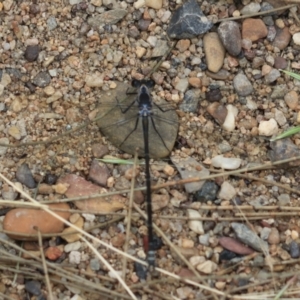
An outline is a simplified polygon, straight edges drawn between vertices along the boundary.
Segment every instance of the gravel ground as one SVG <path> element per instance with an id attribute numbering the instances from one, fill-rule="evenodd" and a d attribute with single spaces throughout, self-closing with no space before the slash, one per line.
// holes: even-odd
<path id="1" fill-rule="evenodd" d="M 295 135 L 289 140 L 270 143 L 269 138 L 299 123 L 299 81 L 279 71 L 286 68 L 295 72 L 299 69 L 300 31 L 297 6 L 268 15 L 257 16 L 261 11 L 285 6 L 284 1 L 204 1 L 198 4 L 208 21 L 205 33 L 191 37 L 167 39 L 167 32 L 171 19 L 181 2 L 151 0 L 141 1 L 94 0 L 82 2 L 76 0 L 48 1 L 0 1 L 0 78 L 0 155 L 1 227 L 7 231 L 19 231 L 37 225 L 45 237 L 42 241 L 21 241 L 18 237 L 1 233 L 0 299 L 133 299 L 273 299 L 286 287 L 284 298 L 300 299 L 298 277 L 300 249 L 298 210 L 299 188 L 299 174 L 296 161 L 271 168 L 269 162 L 298 157 L 299 136 Z M 109 156 L 129 161 L 133 154 L 123 152 L 100 132 L 98 125 L 91 121 L 98 116 L 107 94 L 122 98 L 121 83 L 130 84 L 131 80 L 151 77 L 156 83 L 152 93 L 154 101 L 162 99 L 175 108 L 179 121 L 178 136 L 168 157 L 151 160 L 152 185 L 157 185 L 152 194 L 156 231 L 159 236 L 164 234 L 162 247 L 157 252 L 157 266 L 170 274 L 150 274 L 146 279 L 129 257 L 125 268 L 122 256 L 99 243 L 104 242 L 139 259 L 144 259 L 143 238 L 146 232 L 145 219 L 133 210 L 130 234 L 126 235 L 129 194 L 123 191 L 130 189 L 134 168 L 130 165 L 100 163 L 95 159 Z M 95 239 L 82 240 L 80 234 L 62 235 L 63 223 L 36 210 L 28 212 L 24 220 L 6 208 L 17 207 L 25 214 L 22 204 L 26 198 L 22 190 L 39 202 L 48 204 L 63 199 L 117 191 L 114 200 L 95 199 L 84 202 L 70 201 L 58 208 L 70 211 L 59 215 L 74 225 L 91 234 Z M 120 276 L 125 269 L 124 280 L 134 294 L 126 293 L 114 274 L 95 252 L 99 252 Z M 136 187 L 145 186 L 145 171 L 142 163 L 136 170 Z M 136 191 L 134 199 L 135 205 L 145 210 L 144 192 Z M 205 181 L 189 183 L 180 180 L 211 175 Z M 235 22 L 220 26 L 220 20 L 236 17 Z M 15 184 L 15 190 L 6 182 L 2 175 Z M 49 262 L 47 271 L 41 261 Z M 43 247 L 46 261 L 38 247 Z M 149 74 L 159 61 L 158 69 Z M 74 229 L 66 227 L 64 233 Z"/>

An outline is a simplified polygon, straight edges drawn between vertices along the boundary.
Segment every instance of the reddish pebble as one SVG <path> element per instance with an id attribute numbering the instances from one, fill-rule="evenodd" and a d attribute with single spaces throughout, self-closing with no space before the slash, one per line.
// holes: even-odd
<path id="1" fill-rule="evenodd" d="M 186 268 L 182 268 L 182 270 L 181 268 L 177 274 L 179 276 L 184 278 L 188 278 L 193 277 L 195 276 L 193 272 L 190 270 Z"/>
<path id="2" fill-rule="evenodd" d="M 3 224 L 3 229 L 13 233 L 8 234 L 8 236 L 14 239 L 23 240 L 37 240 L 37 232 L 36 228 L 38 228 L 42 234 L 58 233 L 62 232 L 64 227 L 64 223 L 48 213 L 48 212 L 40 210 L 24 208 L 18 208 L 12 210 L 7 213 L 4 219 Z M 55 213 L 61 217 L 66 220 L 69 218 L 70 214 L 68 211 L 70 208 L 68 204 L 62 203 L 56 204 L 50 204 L 47 206 L 51 209 L 59 209 L 65 211 L 55 211 Z M 22 234 L 27 234 L 34 235 L 30 237 L 22 236 Z"/>
<path id="3" fill-rule="evenodd" d="M 115 247 L 119 248 L 123 246 L 125 242 L 125 235 L 122 233 L 120 233 L 118 234 L 111 239 L 111 244 Z"/>
<path id="4" fill-rule="evenodd" d="M 219 244 L 224 248 L 238 254 L 243 255 L 248 255 L 253 253 L 254 251 L 253 249 L 249 248 L 238 241 L 232 238 L 228 237 L 221 237 L 219 240 Z"/>
<path id="5" fill-rule="evenodd" d="M 267 28 L 261 19 L 257 19 L 249 18 L 244 21 L 242 25 L 242 35 L 243 39 L 247 39 L 252 41 L 256 41 L 261 38 L 263 38 L 267 36 L 268 32 Z"/>
<path id="6" fill-rule="evenodd" d="M 47 248 L 45 252 L 45 256 L 50 260 L 54 260 L 53 261 L 57 259 L 61 256 L 63 252 L 60 248 L 56 247 L 51 247 Z"/>

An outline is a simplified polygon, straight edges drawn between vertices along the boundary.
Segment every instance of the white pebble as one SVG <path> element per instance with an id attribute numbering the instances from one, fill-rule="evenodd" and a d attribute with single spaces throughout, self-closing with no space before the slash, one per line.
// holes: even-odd
<path id="1" fill-rule="evenodd" d="M 211 161 L 212 165 L 216 168 L 220 168 L 230 170 L 234 170 L 240 167 L 242 160 L 239 158 L 229 158 L 225 157 L 222 155 L 218 155 L 211 159 Z"/>
<path id="2" fill-rule="evenodd" d="M 71 251 L 69 255 L 69 262 L 72 264 L 79 264 L 81 260 L 81 255 L 79 251 Z"/>
<path id="3" fill-rule="evenodd" d="M 190 229 L 198 234 L 204 234 L 203 223 L 201 220 L 190 220 L 189 223 L 189 227 Z M 188 218 L 192 219 L 196 218 L 200 218 L 201 216 L 199 212 L 195 210 L 191 209 L 187 209 L 187 214 Z"/>
<path id="4" fill-rule="evenodd" d="M 201 264 L 200 264 L 196 267 L 198 271 L 203 273 L 206 274 L 210 274 L 217 270 L 218 266 L 217 264 L 211 261 L 207 261 L 205 262 Z"/>
<path id="5" fill-rule="evenodd" d="M 68 253 L 69 252 L 79 250 L 81 246 L 81 242 L 79 241 L 75 241 L 77 242 L 70 243 L 65 245 L 64 250 L 64 251 Z"/>
<path id="6" fill-rule="evenodd" d="M 8 51 L 10 48 L 10 43 L 4 42 L 3 41 L 2 46 L 5 51 Z"/>
<path id="7" fill-rule="evenodd" d="M 228 113 L 227 111 L 227 115 L 223 124 L 222 123 L 222 128 L 228 131 L 233 131 L 235 128 L 235 117 L 237 116 L 238 112 L 237 108 L 232 105 L 228 105 L 226 106 Z"/>
<path id="8" fill-rule="evenodd" d="M 300 45 L 300 32 L 298 32 L 294 34 L 293 37 L 293 41 L 296 45 Z"/>
<path id="9" fill-rule="evenodd" d="M 139 0 L 137 1 L 133 4 L 133 5 L 135 9 L 138 9 L 145 6 L 145 0 Z"/>
<path id="10" fill-rule="evenodd" d="M 194 266 L 196 266 L 200 264 L 201 263 L 205 262 L 205 260 L 206 260 L 204 256 L 192 256 L 189 260 L 190 263 Z"/>
<path id="11" fill-rule="evenodd" d="M 222 183 L 221 188 L 219 192 L 218 198 L 226 200 L 231 200 L 235 197 L 236 193 L 236 192 L 235 188 L 228 182 L 226 181 Z"/>
<path id="12" fill-rule="evenodd" d="M 96 216 L 92 214 L 83 213 L 82 216 L 84 217 L 85 221 L 89 222 L 93 222 L 95 220 Z"/>
<path id="13" fill-rule="evenodd" d="M 275 119 L 271 118 L 270 120 L 266 121 L 261 121 L 259 125 L 259 135 L 268 136 L 270 136 L 274 135 L 278 133 L 278 127 L 277 123 Z"/>

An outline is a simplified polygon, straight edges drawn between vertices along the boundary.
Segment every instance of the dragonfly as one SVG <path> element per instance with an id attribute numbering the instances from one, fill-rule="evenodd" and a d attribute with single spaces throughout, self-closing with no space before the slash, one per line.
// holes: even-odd
<path id="1" fill-rule="evenodd" d="M 153 102 L 151 95 L 150 90 L 155 84 L 153 80 L 138 80 L 134 79 L 132 82 L 132 86 L 137 89 L 137 95 L 133 101 L 126 107 L 121 104 L 117 97 L 117 105 L 124 116 L 129 112 L 131 114 L 122 120 L 107 126 L 102 126 L 106 122 L 105 118 L 100 118 L 100 124 L 99 124 L 101 131 L 109 135 L 111 132 L 115 133 L 116 127 L 124 126 L 124 125 L 133 120 L 133 126 L 128 126 L 126 135 L 121 135 L 123 141 L 118 145 L 119 149 L 129 141 L 128 146 L 125 146 L 125 151 L 130 152 L 134 150 L 129 139 L 137 132 L 143 141 L 142 149 L 145 160 L 146 197 L 147 222 L 148 234 L 147 260 L 149 268 L 153 269 L 155 265 L 155 253 L 157 246 L 157 240 L 154 236 L 152 222 L 151 182 L 150 167 L 150 143 L 156 147 L 160 143 L 163 149 L 163 154 L 159 154 L 155 156 L 163 156 L 167 153 L 170 153 L 170 142 L 174 144 L 174 140 L 168 141 L 168 146 L 159 130 L 163 128 L 169 127 L 170 131 L 177 132 L 178 128 L 177 116 L 174 113 L 174 108 L 167 106 L 161 106 Z M 167 112 L 171 112 L 173 120 L 161 116 Z M 156 140 L 150 141 L 150 125 L 152 128 L 151 138 Z M 138 132 L 139 123 L 141 125 L 140 132 Z M 157 114 L 158 110 L 161 114 Z M 116 136 L 114 134 L 110 136 Z M 111 119 L 110 113 L 109 118 Z"/>

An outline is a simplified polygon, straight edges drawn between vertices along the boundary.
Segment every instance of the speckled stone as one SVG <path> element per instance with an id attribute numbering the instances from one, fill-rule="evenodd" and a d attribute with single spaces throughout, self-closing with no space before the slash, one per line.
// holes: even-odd
<path id="1" fill-rule="evenodd" d="M 219 71 L 223 65 L 225 54 L 225 49 L 217 33 L 213 32 L 209 32 L 211 33 L 206 34 L 203 39 L 204 50 L 206 57 L 207 64 L 208 70 L 215 73 Z"/>
<path id="2" fill-rule="evenodd" d="M 226 22 L 222 22 L 218 28 L 218 33 L 221 40 L 223 44 L 226 49 L 231 55 L 236 56 L 241 52 L 242 42 L 241 35 L 238 23 L 233 21 L 224 21 Z"/>

